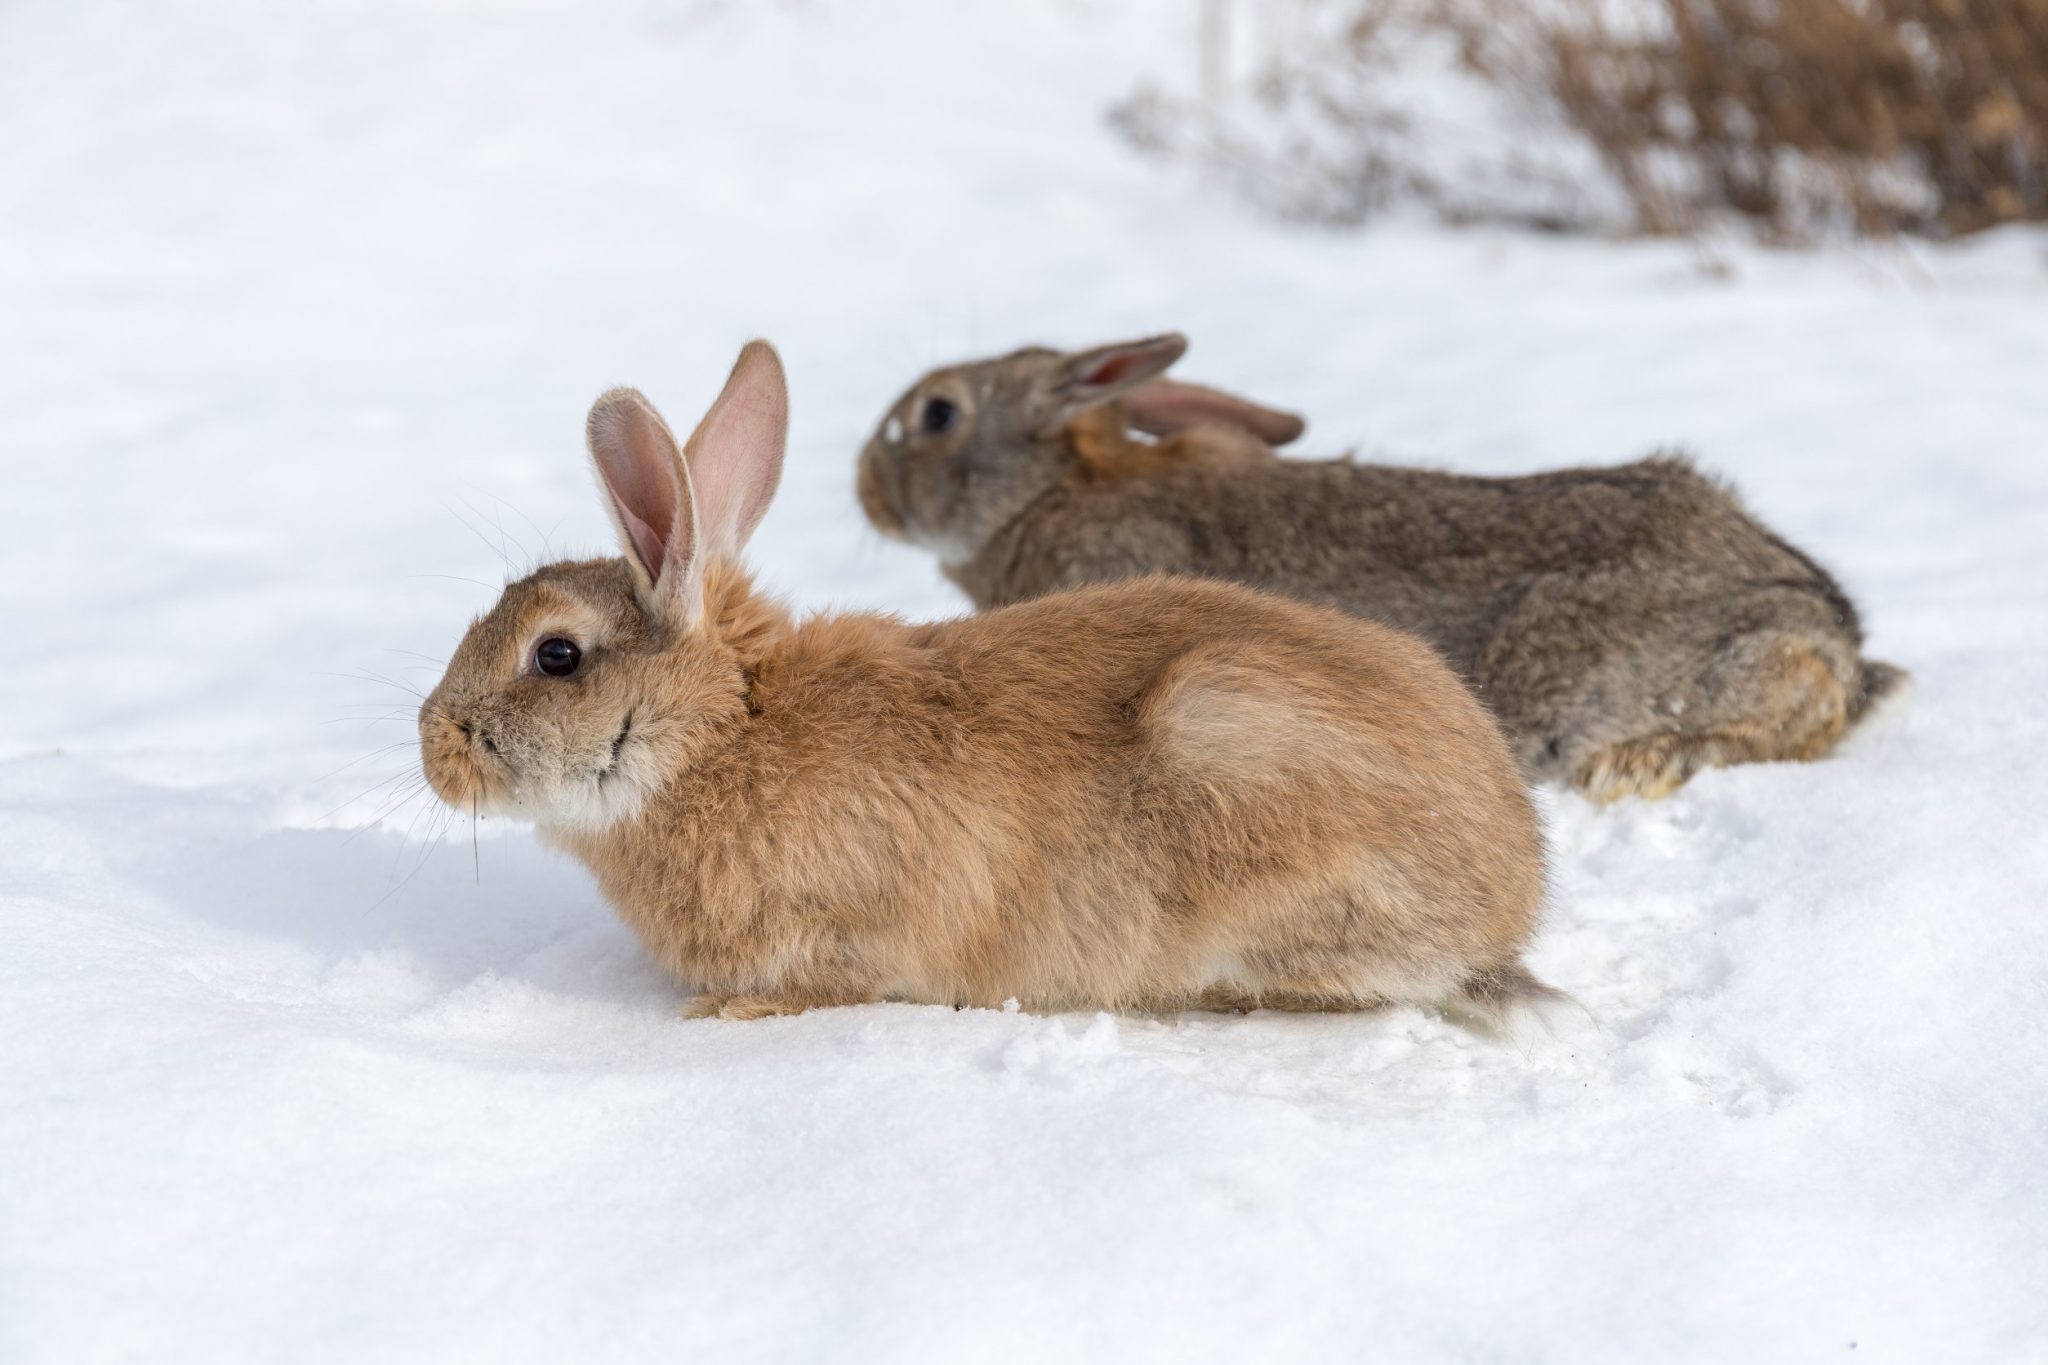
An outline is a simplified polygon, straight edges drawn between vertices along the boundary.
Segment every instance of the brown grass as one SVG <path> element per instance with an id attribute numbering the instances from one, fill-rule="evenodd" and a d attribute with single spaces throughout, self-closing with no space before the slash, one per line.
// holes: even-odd
<path id="1" fill-rule="evenodd" d="M 1399 198 L 1433 200 L 1449 217 L 1475 217 L 1469 204 L 1449 201 L 1425 138 L 1416 137 L 1386 79 L 1427 43 L 1455 44 L 1467 70 L 1513 93 L 1596 156 L 1626 200 L 1636 231 L 1683 232 L 1734 214 L 1776 237 L 1807 237 L 1838 229 L 1954 236 L 2013 221 L 2048 220 L 2048 0 L 1294 0 L 1315 21 L 1319 40 L 1262 61 L 1248 89 L 1264 112 L 1290 114 L 1288 139 L 1255 138 L 1223 110 L 1213 36 L 1205 37 L 1202 102 L 1173 102 L 1152 91 L 1124 105 L 1118 120 L 1136 142 L 1203 161 L 1258 198 L 1296 216 L 1342 221 L 1367 217 Z M 1247 14 L 1294 13 L 1280 0 L 1258 0 Z"/>
<path id="2" fill-rule="evenodd" d="M 1655 0 L 1648 25 L 1632 33 L 1575 6 L 1576 16 L 1535 24 L 1546 93 L 1596 150 L 1632 198 L 1644 230 L 1686 229 L 1716 210 L 1729 210 L 1791 235 L 1843 216 L 1861 230 L 1961 234 L 2010 221 L 2048 219 L 2048 0 Z"/>

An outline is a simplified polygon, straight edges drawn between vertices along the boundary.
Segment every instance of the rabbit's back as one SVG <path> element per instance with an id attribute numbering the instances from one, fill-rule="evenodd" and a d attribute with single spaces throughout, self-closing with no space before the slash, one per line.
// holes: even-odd
<path id="1" fill-rule="evenodd" d="M 1010 601 L 1069 585 L 1163 570 L 1216 576 L 1344 610 L 1417 634 L 1438 650 L 1505 726 L 1527 775 L 1568 776 L 1595 792 L 1667 790 L 1702 763 L 1814 757 L 1830 748 L 1898 671 L 1863 661 L 1857 610 L 1827 571 L 1758 522 L 1729 490 L 1676 457 L 1494 480 L 1390 466 L 1234 458 L 1156 466 L 1142 477 L 1074 480 L 1045 497 L 978 560 L 952 574 L 980 602 Z"/>
<path id="2" fill-rule="evenodd" d="M 1571 469 L 1515 478 L 1486 478 L 1346 461 L 1186 461 L 1129 481 L 1079 481 L 1048 496 L 974 563 L 948 571 L 980 606 L 998 605 L 1077 585 L 1163 571 L 1221 577 L 1303 600 L 1334 605 L 1422 636 L 1460 667 L 1468 666 L 1497 619 L 1530 584 L 1546 577 L 1626 571 L 1645 603 L 1679 594 L 1708 594 L 1718 582 L 1765 577 L 1805 584 L 1845 615 L 1852 611 L 1824 572 L 1755 522 L 1732 494 L 1681 459 L 1663 457 L 1610 468 Z"/>
<path id="3" fill-rule="evenodd" d="M 1240 986 L 1290 972 L 1298 995 L 1318 994 L 1298 978 L 1312 961 L 1329 996 L 1401 998 L 1454 989 L 1482 963 L 1512 961 L 1532 930 L 1543 899 L 1542 845 L 1528 797 L 1498 729 L 1426 645 L 1367 620 L 1214 582 L 1150 579 L 1078 592 L 932 628 L 929 637 L 965 678 L 1005 679 L 962 711 L 989 750 L 971 760 L 978 769 L 1029 774 L 999 805 L 1007 811 L 1068 811 L 1029 858 L 1051 873 L 1094 864 L 1103 882 L 1099 913 L 1121 927 L 1108 938 L 1134 961 L 1155 955 L 1184 992 L 1215 986 L 1216 963 L 1231 959 Z M 1369 953 L 1339 925 L 1359 914 L 1381 929 Z M 1031 779 L 1055 774 L 1068 799 L 1055 805 Z M 1099 947 L 1086 933 L 1068 942 L 1084 958 Z"/>
<path id="4" fill-rule="evenodd" d="M 1514 478 L 1473 478 L 1420 469 L 1279 458 L 1272 444 L 1299 435 L 1300 421 L 1227 394 L 1172 384 L 1159 376 L 1186 348 L 1177 334 L 1063 354 L 1039 348 L 930 374 L 898 403 L 861 454 L 861 501 L 878 530 L 937 552 L 945 572 L 983 609 L 1087 584 L 1164 572 L 1220 578 L 1357 614 L 1419 635 L 1439 651 L 1505 727 L 1530 778 L 1567 778 L 1598 799 L 1668 793 L 1702 767 L 1822 756 L 1905 677 L 1901 669 L 1864 659 L 1858 612 L 1830 575 L 1755 519 L 1729 490 L 1672 456 Z"/>

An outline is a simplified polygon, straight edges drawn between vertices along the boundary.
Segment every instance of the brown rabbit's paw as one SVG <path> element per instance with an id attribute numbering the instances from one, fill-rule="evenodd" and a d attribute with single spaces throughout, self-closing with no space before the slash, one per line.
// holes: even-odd
<path id="1" fill-rule="evenodd" d="M 725 998 L 717 1011 L 717 1017 L 729 1020 L 750 1020 L 801 1013 L 810 1007 L 810 1002 L 759 996 L 736 996 Z"/>
<path id="2" fill-rule="evenodd" d="M 1192 1001 L 1162 1000 L 1155 1006 L 1158 1013 L 1170 1013 L 1186 1007 L 1210 1012 L 1236 1014 L 1248 1014 L 1260 1008 L 1261 1002 L 1256 994 L 1242 988 L 1227 986 L 1212 986 L 1196 994 Z"/>
<path id="3" fill-rule="evenodd" d="M 747 1020 L 802 1012 L 808 1006 L 804 1003 L 766 997 L 707 994 L 696 995 L 682 1005 L 682 1015 L 688 1019 L 718 1018 L 732 1020 Z"/>
<path id="4" fill-rule="evenodd" d="M 684 1004 L 683 1011 L 686 1018 L 716 1018 L 728 1020 L 748 1020 L 799 1014 L 815 1008 L 865 1003 L 867 998 L 851 995 L 730 995 L 700 994 Z"/>

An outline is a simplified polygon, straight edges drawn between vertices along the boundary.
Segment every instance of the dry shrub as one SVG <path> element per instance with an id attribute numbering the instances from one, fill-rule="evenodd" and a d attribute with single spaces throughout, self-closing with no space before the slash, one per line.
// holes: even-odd
<path id="1" fill-rule="evenodd" d="M 1198 29 L 1198 92 L 1189 96 L 1148 81 L 1110 111 L 1111 124 L 1141 151 L 1191 161 L 1241 195 L 1286 218 L 1329 224 L 1355 224 L 1404 199 L 1432 199 L 1437 190 L 1416 147 L 1413 123 L 1388 88 L 1392 59 L 1416 37 L 1413 28 L 1398 36 L 1391 32 L 1399 0 L 1300 0 L 1252 5 L 1238 16 L 1229 0 L 1201 0 Z M 1232 50 L 1239 46 L 1260 50 L 1242 72 Z"/>
<path id="2" fill-rule="evenodd" d="M 1534 24 L 1545 86 L 1570 123 L 1587 137 L 1629 194 L 1644 229 L 1681 230 L 1722 209 L 1746 215 L 1780 234 L 1805 235 L 1845 216 L 1862 230 L 1959 234 L 2010 221 L 2048 218 L 2048 0 L 1656 0 L 1644 22 L 1628 25 L 1578 7 Z"/>
<path id="3" fill-rule="evenodd" d="M 1452 221 L 1509 222 L 1555 230 L 1611 223 L 1626 203 L 1606 185 L 1597 156 L 1562 134 L 1533 140 L 1500 75 L 1477 64 L 1478 46 L 1437 0 L 1199 0 L 1197 90 L 1181 94 L 1149 82 L 1111 111 L 1111 121 L 1139 150 L 1192 162 L 1240 194 L 1287 218 L 1334 225 L 1357 223 L 1401 204 L 1421 204 Z"/>
<path id="4" fill-rule="evenodd" d="M 1271 46 L 1232 99 L 1221 75 L 1230 0 L 1203 0 L 1201 98 L 1143 92 L 1118 111 L 1119 124 L 1139 144 L 1195 157 L 1262 201 L 1296 216 L 1355 221 L 1403 198 L 1426 201 L 1452 218 L 1499 216 L 1569 226 L 1624 226 L 1651 233 L 1689 230 L 1732 212 L 1781 237 L 1810 237 L 1838 227 L 1951 235 L 2012 221 L 2048 219 L 2048 0 L 1292 0 L 1247 0 L 1246 13 L 1270 24 L 1278 14 L 1304 37 Z M 1445 156 L 1443 131 L 1471 124 L 1417 116 L 1452 66 L 1524 101 L 1527 126 L 1511 119 L 1483 146 L 1472 140 Z M 1538 145 L 1542 169 L 1522 164 Z"/>

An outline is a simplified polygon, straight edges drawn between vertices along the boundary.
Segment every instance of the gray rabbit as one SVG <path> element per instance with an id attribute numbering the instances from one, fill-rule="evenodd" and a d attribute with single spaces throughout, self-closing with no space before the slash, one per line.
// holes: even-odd
<path id="1" fill-rule="evenodd" d="M 1069 354 L 1041 348 L 932 372 L 893 405 L 859 459 L 858 491 L 867 516 L 882 533 L 935 550 L 945 573 L 984 609 L 1091 582 L 1164 572 L 1219 577 L 1344 609 L 1418 634 L 1438 648 L 1500 719 L 1532 780 L 1567 779 L 1595 800 L 1667 795 L 1702 767 L 1823 756 L 1904 672 L 1862 657 L 1858 614 L 1827 571 L 1751 517 L 1731 490 L 1673 456 L 1514 478 L 1484 478 L 1357 462 L 1281 459 L 1273 449 L 1301 433 L 1300 419 L 1214 390 L 1160 378 L 1187 345 L 1172 334 Z"/>

